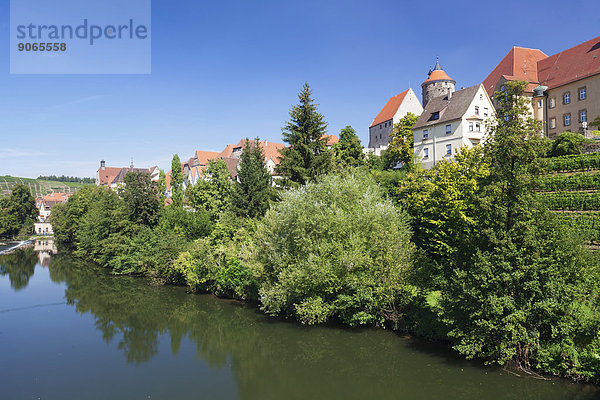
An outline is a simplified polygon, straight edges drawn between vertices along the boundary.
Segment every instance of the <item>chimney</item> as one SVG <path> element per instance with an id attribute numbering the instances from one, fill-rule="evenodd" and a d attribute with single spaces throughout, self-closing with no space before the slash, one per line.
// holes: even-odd
<path id="1" fill-rule="evenodd" d="M 105 161 L 103 160 L 101 160 L 100 164 L 101 170 L 105 170 Z"/>

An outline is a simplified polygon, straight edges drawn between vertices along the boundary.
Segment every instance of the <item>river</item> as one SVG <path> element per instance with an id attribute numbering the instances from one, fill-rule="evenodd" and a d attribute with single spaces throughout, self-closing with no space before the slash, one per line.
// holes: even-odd
<path id="1" fill-rule="evenodd" d="M 478 363 L 463 360 L 444 345 L 401 336 L 389 331 L 374 329 L 344 329 L 332 326 L 307 327 L 265 316 L 253 306 L 204 295 L 189 295 L 184 288 L 153 285 L 149 280 L 131 277 L 116 277 L 97 267 L 74 259 L 68 254 L 53 255 L 42 243 L 41 252 L 31 248 L 0 257 L 0 398 L 5 399 L 373 399 L 545 399 L 600 399 L 599 387 L 558 379 L 542 380 L 519 376 L 499 368 L 485 367 Z"/>

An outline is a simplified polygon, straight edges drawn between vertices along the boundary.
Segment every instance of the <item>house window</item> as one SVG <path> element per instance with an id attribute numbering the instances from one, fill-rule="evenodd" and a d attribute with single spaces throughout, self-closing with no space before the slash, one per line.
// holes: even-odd
<path id="1" fill-rule="evenodd" d="M 451 134 L 452 132 L 451 125 L 449 124 L 447 125 L 446 126 L 446 134 Z"/>
<path id="2" fill-rule="evenodd" d="M 446 155 L 451 155 L 452 153 L 452 146 L 453 145 L 449 144 L 447 145 L 446 146 Z"/>
<path id="3" fill-rule="evenodd" d="M 551 118 L 549 122 L 550 128 L 551 129 L 555 129 L 556 127 L 556 118 Z"/>
<path id="4" fill-rule="evenodd" d="M 431 121 L 432 120 L 438 120 L 439 118 L 439 112 L 436 112 L 432 113 Z"/>
<path id="5" fill-rule="evenodd" d="M 486 117 L 488 116 L 489 112 L 488 108 L 486 106 L 484 109 L 484 114 L 482 114 Z"/>
<path id="6" fill-rule="evenodd" d="M 429 150 L 428 148 L 424 148 L 423 157 L 425 159 L 427 159 L 429 156 Z"/>
<path id="7" fill-rule="evenodd" d="M 483 94 L 480 94 L 480 100 L 483 100 Z"/>
<path id="8" fill-rule="evenodd" d="M 383 124 L 381 124 L 379 126 L 381 131 L 382 127 L 383 129 Z"/>
<path id="9" fill-rule="evenodd" d="M 542 108 L 542 101 L 540 100 L 538 100 L 537 105 L 538 108 Z"/>
<path id="10" fill-rule="evenodd" d="M 474 126 L 473 122 L 469 122 L 469 130 L 470 132 L 474 131 Z"/>
<path id="11" fill-rule="evenodd" d="M 549 103 L 548 107 L 550 108 L 554 108 L 556 103 L 556 99 L 555 98 L 551 98 L 549 99 Z"/>
<path id="12" fill-rule="evenodd" d="M 481 123 L 477 122 L 475 124 L 475 131 L 480 132 L 480 124 Z"/>
<path id="13" fill-rule="evenodd" d="M 578 91 L 579 97 L 578 95 L 579 100 L 585 100 L 587 98 L 587 94 L 586 87 L 581 87 L 583 88 L 579 88 Z"/>
<path id="14" fill-rule="evenodd" d="M 570 92 L 565 92 L 563 95 L 563 104 L 570 104 L 571 100 L 570 99 Z"/>
<path id="15" fill-rule="evenodd" d="M 427 129 L 423 131 L 423 140 L 424 140 L 428 139 L 428 131 Z"/>
<path id="16" fill-rule="evenodd" d="M 579 122 L 587 122 L 587 110 L 580 110 L 579 113 Z"/>
<path id="17" fill-rule="evenodd" d="M 475 115 L 479 115 L 479 107 L 477 106 L 475 106 Z"/>
<path id="18" fill-rule="evenodd" d="M 565 114 L 563 117 L 564 126 L 570 126 L 571 124 L 571 117 L 570 112 L 569 114 Z"/>

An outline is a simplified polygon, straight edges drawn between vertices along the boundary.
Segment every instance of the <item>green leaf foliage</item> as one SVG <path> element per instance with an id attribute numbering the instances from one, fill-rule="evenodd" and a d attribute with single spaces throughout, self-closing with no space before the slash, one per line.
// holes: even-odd
<path id="1" fill-rule="evenodd" d="M 558 135 L 556 139 L 552 142 L 552 146 L 550 152 L 550 156 L 559 156 L 581 154 L 583 149 L 584 145 L 587 141 L 584 136 L 579 133 L 575 132 L 563 132 Z"/>
<path id="2" fill-rule="evenodd" d="M 238 180 L 234 182 L 231 201 L 234 212 L 241 217 L 249 217 L 251 218 L 262 217 L 268 208 L 272 191 L 272 178 L 266 166 L 264 153 L 259 144 L 258 138 L 253 142 L 247 139 L 245 143 L 240 158 L 238 176 Z"/>
<path id="3" fill-rule="evenodd" d="M 208 212 L 213 220 L 218 219 L 219 215 L 230 208 L 233 188 L 229 171 L 225 162 L 221 159 L 211 160 L 206 170 L 204 171 L 202 179 L 195 185 L 189 188 L 189 201 L 192 208 Z"/>
<path id="4" fill-rule="evenodd" d="M 412 129 L 418 120 L 419 116 L 409 112 L 394 125 L 392 132 L 390 135 L 390 142 L 387 149 L 382 154 L 384 165 L 386 169 L 395 168 L 400 165 L 412 166 L 414 159 L 414 135 Z"/>
<path id="5" fill-rule="evenodd" d="M 317 105 L 311 97 L 311 91 L 309 86 L 306 82 L 302 91 L 298 94 L 299 104 L 292 107 L 290 114 L 290 120 L 283 129 L 283 141 L 290 145 L 280 150 L 281 159 L 276 169 L 277 173 L 284 178 L 284 186 L 295 186 L 304 184 L 319 175 L 329 172 L 332 168 L 333 159 L 332 153 L 326 146 L 326 138 L 322 137 L 327 133 L 327 124 L 322 116 L 317 110 Z"/>
<path id="6" fill-rule="evenodd" d="M 176 207 L 181 207 L 183 204 L 183 179 L 181 163 L 179 156 L 176 153 L 173 157 L 171 165 L 171 178 L 170 182 L 171 190 L 171 197 L 173 201 L 173 205 Z"/>
<path id="7" fill-rule="evenodd" d="M 25 232 L 30 233 L 33 228 L 33 223 L 36 219 L 38 212 L 36 207 L 35 200 L 28 187 L 18 184 L 13 187 L 9 197 L 0 199 L 0 236 L 15 236 L 21 232 Z"/>
<path id="8" fill-rule="evenodd" d="M 291 316 L 304 323 L 312 324 L 335 318 L 351 325 L 382 324 L 387 314 L 393 314 L 395 298 L 402 287 L 405 275 L 411 267 L 413 252 L 406 215 L 392 204 L 368 175 L 355 171 L 342 176 L 328 175 L 317 181 L 283 194 L 282 201 L 273 206 L 259 225 L 257 233 L 257 260 L 264 270 L 264 281 L 260 291 L 262 309 L 269 314 Z"/>
<path id="9" fill-rule="evenodd" d="M 339 142 L 333 145 L 333 149 L 335 156 L 335 160 L 338 168 L 355 167 L 365 165 L 365 158 L 362 145 L 360 140 L 356 134 L 356 131 L 351 126 L 347 126 L 340 131 Z"/>

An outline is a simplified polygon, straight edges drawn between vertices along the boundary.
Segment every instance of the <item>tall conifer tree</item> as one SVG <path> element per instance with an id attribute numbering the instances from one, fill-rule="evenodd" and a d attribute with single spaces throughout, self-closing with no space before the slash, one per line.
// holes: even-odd
<path id="1" fill-rule="evenodd" d="M 302 91 L 298 94 L 299 104 L 291 108 L 290 119 L 282 129 L 283 139 L 289 146 L 279 151 L 282 156 L 280 163 L 277 167 L 277 171 L 285 180 L 285 185 L 301 185 L 313 179 L 318 175 L 328 172 L 332 166 L 332 154 L 326 146 L 326 139 L 327 125 L 322 114 L 318 113 L 317 106 L 311 96 L 310 86 L 306 82 Z"/>
<path id="2" fill-rule="evenodd" d="M 171 197 L 173 201 L 173 205 L 181 207 L 183 203 L 183 188 L 182 186 L 183 182 L 183 178 L 181 168 L 181 164 L 179 156 L 175 154 L 172 159 L 171 172 Z"/>
<path id="3" fill-rule="evenodd" d="M 238 180 L 235 184 L 232 199 L 233 208 L 237 215 L 252 218 L 263 216 L 269 206 L 269 200 L 271 189 L 271 177 L 265 163 L 265 157 L 258 138 L 252 142 L 247 139 L 242 152 L 239 165 Z"/>

